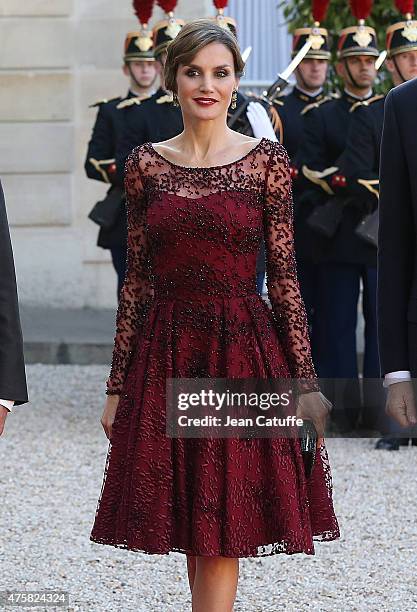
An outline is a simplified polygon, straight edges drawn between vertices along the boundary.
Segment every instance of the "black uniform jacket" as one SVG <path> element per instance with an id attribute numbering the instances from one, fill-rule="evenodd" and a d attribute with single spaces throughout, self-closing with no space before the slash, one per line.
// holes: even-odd
<path id="1" fill-rule="evenodd" d="M 346 147 L 340 161 L 341 173 L 347 178 L 346 190 L 364 201 L 364 209 L 371 213 L 378 207 L 379 187 L 379 174 L 380 152 L 384 113 L 385 96 L 377 96 L 368 102 L 360 103 L 352 108 L 352 115 Z"/>
<path id="2" fill-rule="evenodd" d="M 277 97 L 273 103 L 282 121 L 282 134 L 281 143 L 286 149 L 292 164 L 294 165 L 296 161 L 296 155 L 303 138 L 304 124 L 304 117 L 302 113 L 307 106 L 321 101 L 326 96 L 321 92 L 314 96 L 308 95 L 300 90 L 296 85 L 288 95 Z"/>
<path id="3" fill-rule="evenodd" d="M 305 251 L 308 247 L 311 240 L 309 233 L 305 236 L 305 209 L 302 198 L 303 190 L 312 188 L 308 182 L 304 180 L 301 171 L 298 154 L 303 143 L 304 129 L 304 112 L 306 108 L 313 104 L 320 102 L 326 98 L 322 92 L 314 96 L 307 95 L 295 86 L 290 94 L 276 98 L 274 104 L 282 122 L 282 143 L 285 147 L 288 153 L 293 170 L 298 174 L 293 177 L 292 186 L 294 206 L 294 231 L 297 257 L 304 255 L 305 259 Z"/>
<path id="4" fill-rule="evenodd" d="M 130 90 L 125 98 L 119 97 L 98 102 L 91 106 L 98 106 L 99 110 L 88 147 L 85 163 L 85 170 L 88 177 L 109 184 L 111 191 L 116 185 L 116 152 L 117 142 L 121 135 L 124 116 L 124 109 L 122 105 L 125 100 L 137 100 L 136 95 Z M 108 248 L 125 245 L 127 238 L 127 220 L 124 199 L 121 192 L 120 197 L 120 213 L 114 226 L 109 229 L 100 228 L 98 236 L 97 245 L 103 248 Z"/>
<path id="5" fill-rule="evenodd" d="M 338 192 L 332 185 L 332 177 L 340 172 L 341 158 L 345 150 L 352 116 L 351 108 L 358 101 L 344 91 L 340 97 L 327 100 L 307 108 L 305 114 L 304 139 L 299 151 L 299 164 L 302 168 L 304 176 L 310 183 L 310 192 L 304 191 L 302 201 L 305 222 L 303 235 L 299 235 L 298 245 L 296 235 L 296 246 L 299 258 L 313 260 L 317 262 L 332 262 L 370 265 L 376 265 L 376 249 L 355 234 L 355 230 L 364 215 L 363 204 L 356 198 L 350 198 L 350 204 L 344 207 L 342 220 L 333 238 L 323 237 L 308 226 L 307 219 L 316 206 L 324 204 L 336 195 L 340 198 L 339 202 L 349 195 L 343 191 Z"/>
<path id="6" fill-rule="evenodd" d="M 139 105 L 132 105 L 125 108 L 123 112 L 124 116 L 123 129 L 117 147 L 116 155 L 117 181 L 121 187 L 124 183 L 124 170 L 126 159 L 134 148 L 148 142 L 158 142 L 172 138 L 183 131 L 183 125 L 181 109 L 173 105 L 172 96 L 160 87 L 157 92 Z"/>

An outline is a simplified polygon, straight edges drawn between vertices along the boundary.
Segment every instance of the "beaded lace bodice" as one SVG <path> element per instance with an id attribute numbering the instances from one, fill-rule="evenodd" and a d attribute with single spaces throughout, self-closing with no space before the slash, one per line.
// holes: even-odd
<path id="1" fill-rule="evenodd" d="M 168 300 L 183 301 L 190 314 L 188 319 L 197 332 L 202 320 L 194 306 L 207 300 L 226 300 L 238 296 L 254 296 L 256 292 L 256 258 L 261 238 L 265 235 L 268 294 L 280 341 L 284 349 L 292 377 L 312 380 L 316 377 L 311 356 L 306 315 L 297 280 L 293 233 L 293 210 L 288 155 L 280 144 L 262 139 L 249 153 L 235 162 L 213 167 L 186 168 L 166 160 L 148 143 L 134 149 L 126 162 L 125 181 L 128 216 L 128 251 L 127 272 L 116 317 L 116 332 L 111 372 L 107 384 L 107 393 L 121 393 L 135 344 L 151 308 L 159 302 Z"/>

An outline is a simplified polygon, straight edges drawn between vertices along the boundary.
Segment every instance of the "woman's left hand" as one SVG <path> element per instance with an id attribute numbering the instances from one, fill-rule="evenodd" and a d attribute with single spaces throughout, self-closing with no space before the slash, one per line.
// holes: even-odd
<path id="1" fill-rule="evenodd" d="M 308 392 L 310 393 L 299 394 L 296 416 L 299 418 L 312 420 L 318 434 L 317 446 L 319 447 L 323 444 L 326 421 L 332 406 L 331 402 L 319 391 Z"/>

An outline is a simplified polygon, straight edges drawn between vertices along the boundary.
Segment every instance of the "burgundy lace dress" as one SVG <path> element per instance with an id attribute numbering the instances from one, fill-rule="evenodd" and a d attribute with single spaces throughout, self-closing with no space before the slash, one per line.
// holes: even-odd
<path id="1" fill-rule="evenodd" d="M 306 479 L 298 438 L 168 438 L 165 432 L 165 386 L 167 377 L 270 378 L 316 378 L 310 351 L 306 316 L 297 281 L 293 241 L 293 218 L 288 159 L 284 147 L 263 138 L 249 153 L 236 162 L 208 168 L 186 168 L 168 161 L 148 143 L 135 149 L 127 159 L 125 180 L 128 208 L 128 270 L 118 310 L 112 366 L 106 392 L 121 394 L 114 422 L 94 524 L 90 537 L 91 541 L 150 554 L 165 554 L 174 551 L 193 555 L 243 557 L 302 552 L 314 555 L 313 539 L 332 540 L 340 536 L 332 502 L 332 481 L 325 445 L 318 449 L 312 475 Z M 255 269 L 259 240 L 266 232 L 268 289 L 272 310 L 256 292 Z"/>

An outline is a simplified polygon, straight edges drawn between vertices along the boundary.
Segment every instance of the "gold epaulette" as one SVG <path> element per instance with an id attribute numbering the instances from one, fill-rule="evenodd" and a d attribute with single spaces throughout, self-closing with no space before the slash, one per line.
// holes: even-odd
<path id="1" fill-rule="evenodd" d="M 379 179 L 365 180 L 367 179 L 357 179 L 357 182 L 369 191 L 379 199 Z"/>
<path id="2" fill-rule="evenodd" d="M 158 98 L 156 101 L 157 104 L 170 103 L 174 102 L 173 101 L 173 95 L 168 93 Z"/>
<path id="3" fill-rule="evenodd" d="M 91 164 L 102 177 L 105 183 L 111 183 L 108 173 L 110 166 L 114 165 L 114 170 L 116 169 L 115 162 L 115 158 L 108 159 L 104 160 L 98 160 L 94 158 L 90 157 L 88 160 Z"/>
<path id="4" fill-rule="evenodd" d="M 339 168 L 334 166 L 327 168 L 322 171 L 318 171 L 310 169 L 305 165 L 302 166 L 302 171 L 305 177 L 313 183 L 319 185 L 326 193 L 330 195 L 334 195 L 334 192 L 329 184 L 326 182 L 325 178 L 336 172 Z"/>
<path id="5" fill-rule="evenodd" d="M 143 101 L 147 100 L 152 96 L 148 95 L 147 96 L 139 97 L 139 96 L 123 99 L 116 107 L 116 109 L 120 110 L 134 105 L 140 105 Z"/>
<path id="6" fill-rule="evenodd" d="M 352 105 L 352 106 L 349 110 L 349 112 L 354 112 L 358 107 L 363 106 L 367 107 L 368 106 L 374 102 L 378 100 L 384 99 L 384 95 L 376 95 L 366 100 L 361 100 Z"/>
<path id="7" fill-rule="evenodd" d="M 307 113 L 311 110 L 315 108 L 319 108 L 321 105 L 334 99 L 334 96 L 326 96 L 319 101 L 312 103 L 308 105 L 302 110 L 300 114 L 303 115 Z"/>
<path id="8" fill-rule="evenodd" d="M 273 103 L 269 109 L 270 119 L 275 133 L 278 137 L 279 142 L 283 145 L 283 133 L 284 135 L 283 124 L 280 115 L 276 108 L 275 109 Z"/>
<path id="9" fill-rule="evenodd" d="M 108 99 L 103 99 L 96 102 L 90 105 L 89 104 L 89 108 L 97 107 L 101 105 L 101 104 L 105 104 L 112 101 L 117 100 L 122 98 L 120 96 L 116 96 L 116 97 Z"/>

